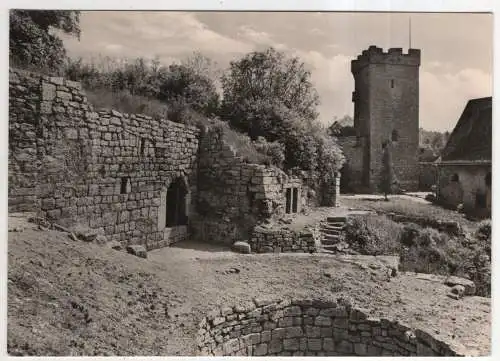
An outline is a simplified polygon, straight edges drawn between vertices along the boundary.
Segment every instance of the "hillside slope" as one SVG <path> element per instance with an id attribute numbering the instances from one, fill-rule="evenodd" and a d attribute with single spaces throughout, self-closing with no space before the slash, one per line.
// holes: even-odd
<path id="1" fill-rule="evenodd" d="M 232 305 L 260 296 L 298 297 L 349 296 L 357 306 L 366 308 L 375 316 L 399 320 L 412 326 L 428 330 L 437 338 L 461 343 L 473 354 L 484 355 L 490 353 L 490 299 L 478 297 L 467 297 L 459 301 L 445 297 L 449 289 L 440 282 L 417 278 L 414 274 L 401 274 L 389 280 L 374 269 L 327 256 L 303 254 L 275 255 L 240 255 L 221 250 L 201 250 L 188 243 L 179 246 L 150 252 L 147 260 L 95 245 L 71 241 L 63 232 L 37 230 L 33 224 L 22 223 L 14 228 L 10 218 L 9 230 L 8 313 L 8 351 L 13 355 L 195 355 L 195 337 L 199 319 L 209 310 L 218 305 Z"/>

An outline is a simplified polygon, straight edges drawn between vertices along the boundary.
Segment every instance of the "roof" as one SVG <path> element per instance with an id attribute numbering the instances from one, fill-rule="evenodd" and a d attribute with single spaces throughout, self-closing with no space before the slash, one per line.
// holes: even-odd
<path id="1" fill-rule="evenodd" d="M 453 131 L 450 136 L 446 145 L 441 154 L 441 162 L 454 161 L 482 161 L 491 160 L 492 156 L 492 97 L 487 97 L 469 100 Z"/>

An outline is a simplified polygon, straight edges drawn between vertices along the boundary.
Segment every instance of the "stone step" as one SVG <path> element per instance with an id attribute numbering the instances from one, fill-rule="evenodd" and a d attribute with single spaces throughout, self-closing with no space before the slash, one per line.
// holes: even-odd
<path id="1" fill-rule="evenodd" d="M 338 239 L 336 240 L 323 239 L 321 243 L 323 245 L 334 245 L 339 243 L 340 241 Z"/>
<path id="2" fill-rule="evenodd" d="M 334 222 L 346 222 L 346 217 L 344 216 L 330 216 L 326 219 L 328 223 Z"/>
<path id="3" fill-rule="evenodd" d="M 344 232 L 343 231 L 342 229 L 334 229 L 328 228 L 324 228 L 320 231 L 325 235 L 340 235 Z"/>
<path id="4" fill-rule="evenodd" d="M 342 228 L 345 227 L 345 222 L 326 222 L 328 223 L 324 223 L 323 226 L 334 227 Z"/>

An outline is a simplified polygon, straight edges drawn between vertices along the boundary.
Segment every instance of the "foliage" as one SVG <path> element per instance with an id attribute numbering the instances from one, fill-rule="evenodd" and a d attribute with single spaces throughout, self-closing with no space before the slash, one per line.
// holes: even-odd
<path id="1" fill-rule="evenodd" d="M 390 142 L 387 142 L 384 147 L 382 162 L 381 179 L 380 187 L 382 192 L 383 192 L 386 200 L 387 200 L 387 195 L 393 193 L 397 187 L 398 181 L 394 170 L 392 156 L 392 148 Z"/>
<path id="2" fill-rule="evenodd" d="M 66 58 L 66 53 L 63 42 L 56 34 L 55 30 L 71 35 L 79 37 L 80 33 L 79 20 L 80 11 L 46 10 L 10 10 L 9 41 L 9 56 L 11 64 L 16 66 L 31 67 L 35 67 L 54 71 L 58 71 L 63 65 Z"/>
<path id="3" fill-rule="evenodd" d="M 450 134 L 448 131 L 443 133 L 436 131 L 430 131 L 420 128 L 419 131 L 420 146 L 430 150 L 434 153 L 439 156 L 439 155 L 445 146 Z"/>
<path id="4" fill-rule="evenodd" d="M 335 117 L 332 125 L 328 129 L 329 134 L 336 137 L 349 136 L 356 136 L 356 130 L 354 124 L 353 118 L 348 115 L 346 115 L 339 119 Z"/>
<path id="5" fill-rule="evenodd" d="M 151 100 L 152 104 L 163 103 L 167 110 L 168 119 L 176 122 L 187 123 L 186 118 L 190 117 L 193 111 L 206 116 L 211 116 L 217 112 L 219 97 L 212 79 L 213 73 L 205 74 L 208 68 L 204 64 L 210 60 L 198 57 L 192 60 L 188 59 L 182 64 L 172 64 L 163 67 L 157 59 L 150 61 L 143 58 L 139 58 L 132 61 L 107 58 L 94 59 L 89 62 L 85 62 L 81 59 L 68 61 L 65 68 L 66 75 L 69 79 L 82 82 L 83 87 L 88 91 L 95 91 L 102 93 L 107 90 L 113 93 L 128 94 L 139 97 L 137 102 L 142 102 L 140 96 Z"/>
<path id="6" fill-rule="evenodd" d="M 282 143 L 276 142 L 268 142 L 264 137 L 258 137 L 257 140 L 253 142 L 255 147 L 258 152 L 267 156 L 269 160 L 270 164 L 274 165 L 281 168 L 283 164 L 285 158 L 284 151 L 284 147 Z"/>
<path id="7" fill-rule="evenodd" d="M 375 255 L 379 255 L 398 254 L 401 248 L 399 242 L 403 229 L 401 225 L 392 221 L 385 216 L 359 216 L 349 217 L 346 223 L 345 234 L 345 238 L 351 248 L 362 254 Z"/>
<path id="8" fill-rule="evenodd" d="M 300 118 L 306 120 L 315 120 L 318 114 L 316 108 L 319 102 L 319 97 L 310 80 L 310 73 L 298 57 L 287 58 L 284 53 L 276 51 L 273 47 L 263 51 L 250 53 L 238 61 L 232 61 L 228 73 L 222 76 L 223 97 L 221 114 L 223 119 L 228 121 L 235 128 L 248 133 L 253 140 L 262 135 L 272 142 L 275 134 L 268 134 L 271 125 L 279 133 L 283 124 L 281 115 L 284 108 L 291 111 Z"/>

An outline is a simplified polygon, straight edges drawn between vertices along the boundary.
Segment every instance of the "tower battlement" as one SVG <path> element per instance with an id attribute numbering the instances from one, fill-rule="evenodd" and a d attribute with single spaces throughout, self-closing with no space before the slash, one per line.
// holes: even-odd
<path id="1" fill-rule="evenodd" d="M 368 49 L 363 51 L 362 54 L 358 55 L 357 59 L 351 61 L 351 70 L 353 74 L 358 72 L 363 68 L 369 64 L 388 64 L 395 65 L 416 66 L 420 65 L 421 52 L 420 49 L 409 49 L 407 53 L 403 53 L 402 48 L 391 48 L 385 53 L 382 48 L 371 45 Z"/>

